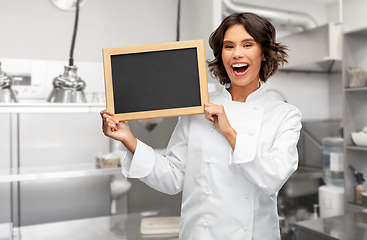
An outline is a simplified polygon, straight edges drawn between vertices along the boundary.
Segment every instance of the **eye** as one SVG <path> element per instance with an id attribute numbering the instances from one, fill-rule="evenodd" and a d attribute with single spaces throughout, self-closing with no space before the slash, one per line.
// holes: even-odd
<path id="1" fill-rule="evenodd" d="M 253 45 L 251 44 L 245 44 L 244 47 L 251 47 Z"/>
<path id="2" fill-rule="evenodd" d="M 235 48 L 231 45 L 225 45 L 224 48 L 226 49 L 228 49 Z"/>

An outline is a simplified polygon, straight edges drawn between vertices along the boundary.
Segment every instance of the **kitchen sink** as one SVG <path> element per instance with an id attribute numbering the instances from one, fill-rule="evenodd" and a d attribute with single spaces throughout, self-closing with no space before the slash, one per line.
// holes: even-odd
<path id="1" fill-rule="evenodd" d="M 293 174 L 284 185 L 278 194 L 285 197 L 293 198 L 312 194 L 317 193 L 320 185 L 320 180 L 323 174 L 322 169 L 302 166 L 299 166 L 297 170 Z"/>

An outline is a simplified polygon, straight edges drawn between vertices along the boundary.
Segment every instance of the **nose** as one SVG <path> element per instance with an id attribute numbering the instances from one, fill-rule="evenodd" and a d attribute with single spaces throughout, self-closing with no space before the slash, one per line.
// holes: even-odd
<path id="1" fill-rule="evenodd" d="M 236 47 L 234 52 L 233 57 L 236 59 L 244 57 L 244 53 L 241 48 L 237 47 Z"/>

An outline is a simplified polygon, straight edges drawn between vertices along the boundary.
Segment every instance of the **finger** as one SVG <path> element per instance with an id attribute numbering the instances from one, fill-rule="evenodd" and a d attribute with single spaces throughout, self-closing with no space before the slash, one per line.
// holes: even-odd
<path id="1" fill-rule="evenodd" d="M 100 112 L 101 117 L 103 117 L 104 114 L 108 112 L 107 111 L 109 110 L 105 109 L 101 111 Z"/>
<path id="2" fill-rule="evenodd" d="M 114 114 L 111 110 L 107 109 L 105 109 L 101 111 L 100 114 L 102 116 L 105 114 L 107 114 L 111 116 L 115 115 Z"/>
<path id="3" fill-rule="evenodd" d="M 205 118 L 211 122 L 214 122 L 214 118 L 212 113 L 208 110 L 206 108 L 205 113 Z"/>
<path id="4" fill-rule="evenodd" d="M 209 107 L 205 110 L 211 113 L 213 115 L 220 115 L 224 113 L 224 107 L 221 105 L 213 105 Z"/>
<path id="5" fill-rule="evenodd" d="M 111 116 L 107 114 L 103 114 L 103 119 L 107 120 L 108 119 L 116 123 L 117 125 L 119 122 L 119 121 Z"/>
<path id="6" fill-rule="evenodd" d="M 109 130 L 114 131 L 118 129 L 116 125 L 112 123 L 109 123 L 107 127 L 109 128 L 107 129 L 111 129 Z"/>
<path id="7" fill-rule="evenodd" d="M 205 102 L 204 107 L 209 107 L 215 105 L 215 104 L 210 103 L 206 103 Z"/>
<path id="8" fill-rule="evenodd" d="M 102 129 L 104 133 L 108 133 L 111 129 L 115 129 L 116 128 L 116 124 L 115 124 L 112 122 L 105 122 L 102 127 Z"/>

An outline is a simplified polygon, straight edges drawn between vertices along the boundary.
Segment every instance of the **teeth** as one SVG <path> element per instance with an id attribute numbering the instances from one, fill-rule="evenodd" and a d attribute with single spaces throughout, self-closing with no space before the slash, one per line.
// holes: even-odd
<path id="1" fill-rule="evenodd" d="M 240 63 L 236 63 L 238 64 L 233 64 L 232 67 L 244 67 L 248 66 L 248 64 Z"/>

